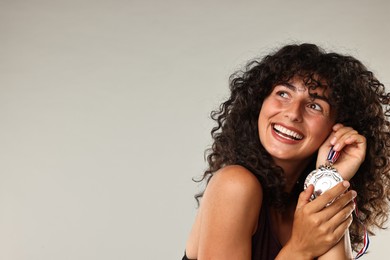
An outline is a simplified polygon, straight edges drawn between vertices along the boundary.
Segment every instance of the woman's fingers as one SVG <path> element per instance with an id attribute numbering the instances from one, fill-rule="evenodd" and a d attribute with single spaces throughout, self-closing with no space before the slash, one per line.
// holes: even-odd
<path id="1" fill-rule="evenodd" d="M 331 225 L 333 221 L 335 226 L 336 225 L 341 221 L 343 221 L 353 212 L 354 208 L 354 201 L 353 201 L 356 196 L 356 192 L 354 191 L 348 191 L 347 193 L 343 194 L 338 198 L 330 205 L 325 209 L 323 210 L 324 218 L 328 220 Z"/>
<path id="2" fill-rule="evenodd" d="M 328 242 L 335 241 L 342 237 L 351 224 L 353 220 L 353 218 L 352 214 L 355 208 L 354 202 L 350 201 L 345 207 L 334 215 L 330 220 L 326 222 L 324 229 L 328 231 Z"/>
<path id="3" fill-rule="evenodd" d="M 327 238 L 327 242 L 329 243 L 334 242 L 332 243 L 336 243 L 342 238 L 346 231 L 350 226 L 353 220 L 352 214 L 348 214 L 350 215 L 343 221 L 338 225 L 336 227 L 331 233 L 330 231 Z"/>
<path id="4" fill-rule="evenodd" d="M 351 184 L 347 181 L 342 181 L 332 188 L 323 193 L 321 196 L 317 197 L 315 201 L 313 201 L 310 205 L 312 211 L 314 212 L 318 212 L 322 210 L 328 205 L 341 195 L 346 192 L 350 185 Z"/>
<path id="5" fill-rule="evenodd" d="M 333 127 L 333 131 L 334 131 L 331 135 L 330 142 L 332 146 L 333 144 L 333 149 L 336 151 L 341 151 L 344 147 L 355 143 L 358 144 L 365 143 L 366 141 L 365 137 L 359 134 L 357 131 L 350 127 L 346 127 L 341 124 L 337 124 Z"/>

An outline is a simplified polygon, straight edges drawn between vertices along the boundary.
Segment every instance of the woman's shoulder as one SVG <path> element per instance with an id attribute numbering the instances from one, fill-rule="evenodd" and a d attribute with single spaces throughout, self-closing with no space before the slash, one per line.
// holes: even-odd
<path id="1" fill-rule="evenodd" d="M 205 197 L 210 190 L 213 193 L 223 193 L 227 197 L 233 196 L 238 199 L 245 200 L 249 202 L 257 203 L 261 202 L 263 194 L 263 190 L 261 184 L 255 175 L 250 171 L 244 167 L 239 165 L 230 165 L 224 167 L 217 171 L 211 179 L 205 192 Z"/>
<path id="2" fill-rule="evenodd" d="M 227 182 L 232 181 L 238 185 L 243 184 L 249 185 L 253 185 L 258 187 L 262 187 L 257 177 L 251 171 L 244 167 L 240 165 L 230 165 L 222 168 L 217 171 L 212 178 Z"/>

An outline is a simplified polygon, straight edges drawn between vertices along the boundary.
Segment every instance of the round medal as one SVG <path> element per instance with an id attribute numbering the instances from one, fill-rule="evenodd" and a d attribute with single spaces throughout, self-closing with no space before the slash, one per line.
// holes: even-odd
<path id="1" fill-rule="evenodd" d="M 320 166 L 319 169 L 313 171 L 307 176 L 304 185 L 305 190 L 309 185 L 313 185 L 314 187 L 314 191 L 312 195 L 311 196 L 311 200 L 313 200 L 319 196 L 326 191 L 330 189 L 343 180 L 343 179 L 339 173 L 333 167 L 329 166 Z"/>

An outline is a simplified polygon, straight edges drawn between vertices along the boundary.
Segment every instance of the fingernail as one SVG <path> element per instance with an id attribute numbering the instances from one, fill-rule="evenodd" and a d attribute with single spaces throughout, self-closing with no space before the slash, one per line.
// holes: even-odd
<path id="1" fill-rule="evenodd" d="M 357 192 L 353 190 L 352 191 L 352 195 L 354 199 L 357 195 Z"/>
<path id="2" fill-rule="evenodd" d="M 350 184 L 348 181 L 343 181 L 343 186 L 347 188 L 351 185 Z"/>
<path id="3" fill-rule="evenodd" d="M 340 146 L 340 144 L 335 144 L 333 148 L 335 151 L 339 151 L 338 150 Z"/>
<path id="4" fill-rule="evenodd" d="M 332 146 L 333 145 L 336 143 L 337 139 L 336 137 L 333 137 L 330 142 Z"/>

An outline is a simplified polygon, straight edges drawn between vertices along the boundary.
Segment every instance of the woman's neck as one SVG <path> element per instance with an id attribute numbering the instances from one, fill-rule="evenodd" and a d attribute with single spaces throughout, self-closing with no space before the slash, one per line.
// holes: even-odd
<path id="1" fill-rule="evenodd" d="M 283 169 L 286 180 L 285 192 L 290 193 L 294 188 L 302 173 L 306 168 L 308 165 L 310 161 L 310 159 L 308 159 L 308 160 L 296 162 L 297 161 L 282 161 L 274 160 L 275 163 Z"/>

